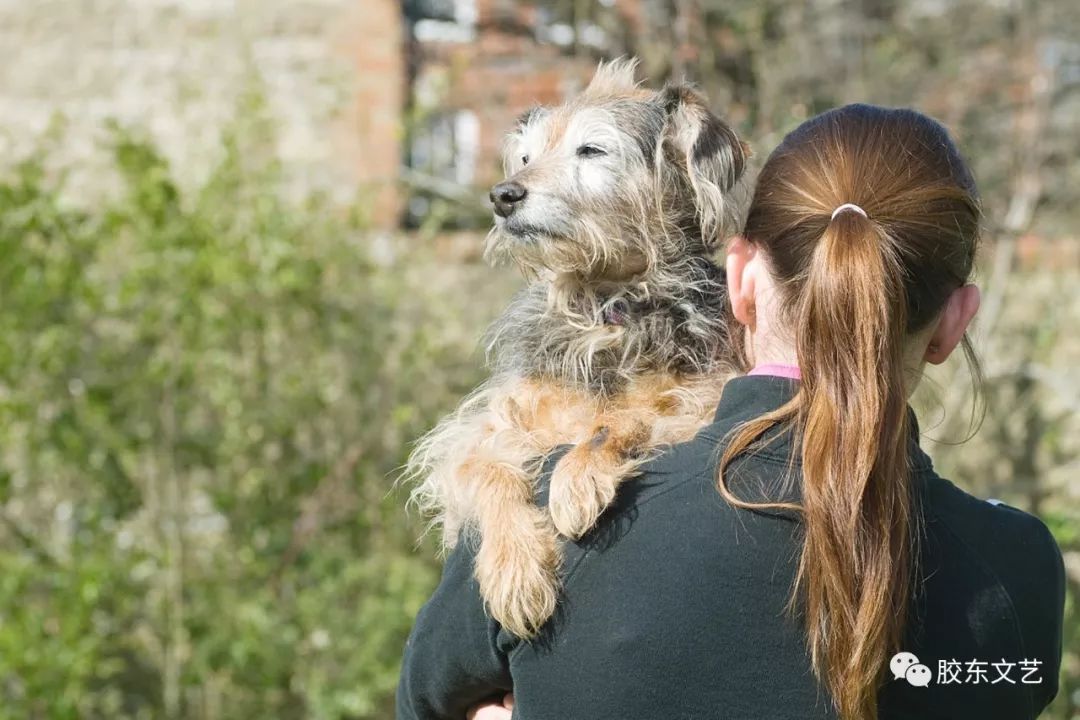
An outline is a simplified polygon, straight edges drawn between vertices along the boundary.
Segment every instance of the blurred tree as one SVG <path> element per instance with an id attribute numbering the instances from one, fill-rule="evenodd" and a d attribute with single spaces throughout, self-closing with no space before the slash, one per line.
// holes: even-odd
<path id="1" fill-rule="evenodd" d="M 474 364 L 447 330 L 458 323 L 410 272 L 422 259 L 372 261 L 358 220 L 313 197 L 297 206 L 280 199 L 278 170 L 262 127 L 253 122 L 225 137 L 225 160 L 205 185 L 185 192 L 155 148 L 125 132 L 112 134 L 122 191 L 112 202 L 88 212 L 64 206 L 62 180 L 45 175 L 39 158 L 24 163 L 0 182 L 0 565 L 0 718 L 385 718 L 405 634 L 438 573 L 431 553 L 416 553 L 418 526 L 408 523 L 391 479 L 410 441 L 473 382 Z"/>

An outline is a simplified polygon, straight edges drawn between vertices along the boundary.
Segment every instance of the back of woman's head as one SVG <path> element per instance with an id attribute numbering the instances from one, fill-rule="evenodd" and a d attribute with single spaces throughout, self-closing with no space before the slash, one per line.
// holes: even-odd
<path id="1" fill-rule="evenodd" d="M 752 447 L 771 426 L 792 420 L 800 439 L 803 479 L 801 504 L 805 536 L 794 602 L 806 624 L 812 661 L 844 718 L 876 718 L 877 686 L 903 631 L 915 573 L 917 515 L 908 462 L 910 435 L 907 401 L 910 378 L 905 377 L 907 339 L 935 322 L 953 291 L 965 284 L 971 274 L 979 226 L 979 207 L 972 176 L 943 126 L 915 111 L 851 105 L 812 118 L 790 134 L 765 162 L 744 230 L 745 239 L 761 251 L 779 292 L 781 321 L 793 337 L 803 381 L 791 404 L 739 428 L 725 452 L 721 468 Z M 728 491 L 722 476 L 721 489 L 736 504 L 746 505 Z"/>

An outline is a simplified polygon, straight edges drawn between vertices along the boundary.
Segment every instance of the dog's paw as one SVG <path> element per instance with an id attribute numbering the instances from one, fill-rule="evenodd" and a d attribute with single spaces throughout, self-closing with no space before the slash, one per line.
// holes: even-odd
<path id="1" fill-rule="evenodd" d="M 585 443 L 572 449 L 561 459 L 553 471 L 550 486 L 548 510 L 556 530 L 565 537 L 575 540 L 580 538 L 594 526 L 600 515 L 614 499 L 624 469 L 621 464 L 615 463 L 610 456 L 597 450 L 593 443 Z"/>
<path id="2" fill-rule="evenodd" d="M 483 536 L 477 553 L 475 573 L 491 616 L 517 637 L 526 638 L 534 636 L 555 611 L 559 591 L 558 572 L 560 557 L 557 537 L 549 521 L 538 508 L 532 507 L 528 516 L 520 522 Z"/>

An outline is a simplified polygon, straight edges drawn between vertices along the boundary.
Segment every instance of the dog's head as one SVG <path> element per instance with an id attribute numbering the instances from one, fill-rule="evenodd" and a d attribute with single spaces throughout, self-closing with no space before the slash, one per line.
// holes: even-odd
<path id="1" fill-rule="evenodd" d="M 506 179 L 490 190 L 496 218 L 487 246 L 489 257 L 513 259 L 527 271 L 553 270 L 589 278 L 627 278 L 691 253 L 708 253 L 733 228 L 738 208 L 734 193 L 745 166 L 747 151 L 730 127 L 710 112 L 701 96 L 686 85 L 673 85 L 656 92 L 641 88 L 634 82 L 634 61 L 617 61 L 601 66 L 583 95 L 560 107 L 530 109 L 507 139 L 504 157 Z"/>

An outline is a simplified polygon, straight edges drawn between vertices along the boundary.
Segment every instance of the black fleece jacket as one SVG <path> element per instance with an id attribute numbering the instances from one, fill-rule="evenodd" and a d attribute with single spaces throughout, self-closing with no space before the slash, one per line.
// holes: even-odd
<path id="1" fill-rule="evenodd" d="M 822 720 L 837 717 L 825 690 L 810 668 L 804 630 L 786 609 L 801 547 L 800 522 L 792 514 L 738 510 L 724 501 L 716 489 L 716 461 L 726 433 L 737 424 L 776 408 L 794 395 L 795 381 L 754 375 L 728 382 L 713 422 L 689 443 L 678 445 L 649 463 L 641 476 L 624 484 L 614 505 L 582 541 L 565 545 L 564 591 L 559 610 L 538 638 L 526 643 L 511 636 L 486 614 L 472 572 L 473 552 L 464 540 L 447 560 L 441 584 L 419 614 L 406 648 L 397 696 L 397 720 L 461 720 L 469 706 L 512 689 L 516 697 L 514 717 L 523 720 Z M 885 668 L 879 704 L 881 719 L 1018 720 L 1035 718 L 1057 693 L 1065 584 L 1062 557 L 1053 537 L 1038 519 L 1013 508 L 976 499 L 938 476 L 917 444 L 917 429 L 910 449 L 915 492 L 923 514 L 919 561 L 920 577 L 902 650 L 913 653 L 926 668 L 927 687 L 916 686 Z M 780 433 L 769 446 L 733 467 L 731 486 L 742 496 L 798 499 L 801 480 L 790 434 Z"/>

